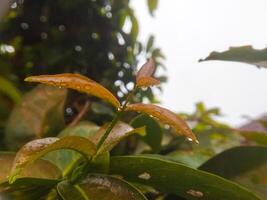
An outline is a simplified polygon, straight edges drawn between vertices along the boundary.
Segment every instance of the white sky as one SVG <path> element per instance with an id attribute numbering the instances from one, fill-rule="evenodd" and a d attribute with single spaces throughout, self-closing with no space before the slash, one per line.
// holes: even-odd
<path id="1" fill-rule="evenodd" d="M 226 50 L 230 46 L 238 46 L 251 44 L 256 48 L 265 48 L 267 45 L 267 27 L 266 23 L 267 17 L 267 0 L 225 0 L 221 1 L 217 0 L 159 0 L 159 5 L 154 18 L 150 17 L 147 8 L 146 1 L 135 0 L 131 2 L 134 8 L 140 24 L 140 32 L 139 39 L 146 42 L 149 34 L 154 34 L 156 38 L 156 45 L 159 46 L 167 57 L 165 63 L 168 69 L 167 74 L 169 78 L 168 82 L 164 87 L 164 92 L 162 97 L 163 105 L 176 111 L 183 111 L 190 112 L 194 110 L 194 106 L 196 102 L 203 101 L 209 107 L 220 107 L 225 117 L 221 120 L 236 125 L 244 123 L 245 119 L 241 116 L 248 115 L 251 117 L 256 117 L 267 112 L 267 70 L 263 69 L 260 70 L 253 66 L 239 63 L 214 61 L 198 63 L 199 58 L 205 58 L 212 50 L 221 51 Z"/>

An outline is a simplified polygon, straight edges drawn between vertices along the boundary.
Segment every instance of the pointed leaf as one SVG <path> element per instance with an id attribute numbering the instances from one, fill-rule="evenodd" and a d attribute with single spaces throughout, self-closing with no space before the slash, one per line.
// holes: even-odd
<path id="1" fill-rule="evenodd" d="M 212 158 L 202 165 L 200 169 L 216 174 L 236 182 L 250 189 L 253 191 L 264 200 L 267 200 L 267 155 L 267 147 L 259 146 L 244 146 L 242 147 L 236 147 L 225 151 Z"/>
<path id="2" fill-rule="evenodd" d="M 133 186 L 121 179 L 109 176 L 101 175 L 89 175 L 86 177 L 77 184 L 73 186 L 66 181 L 64 181 L 58 184 L 57 188 L 60 195 L 64 200 L 71 200 L 75 199 L 82 200 L 124 200 L 146 200 L 145 196 Z"/>
<path id="3" fill-rule="evenodd" d="M 9 179 L 10 183 L 13 183 L 21 172 L 22 169 L 30 163 L 36 160 L 49 152 L 61 149 L 69 149 L 74 150 L 80 153 L 89 159 L 95 154 L 96 150 L 95 145 L 87 139 L 82 137 L 76 136 L 68 136 L 70 137 L 65 137 L 61 139 L 52 137 L 34 140 L 26 144 L 21 148 L 17 154 L 12 167 L 10 177 Z"/>
<path id="4" fill-rule="evenodd" d="M 255 49 L 254 50 L 252 46 L 244 46 L 240 47 L 232 47 L 228 50 L 223 52 L 213 52 L 206 58 L 199 61 L 217 60 L 230 61 L 241 62 L 255 65 L 258 67 L 262 67 L 267 68 L 267 48 L 265 49 L 259 50 Z"/>
<path id="5" fill-rule="evenodd" d="M 62 90 L 48 86 L 43 85 L 39 85 L 25 95 L 17 106 L 15 107 L 10 116 L 6 127 L 5 134 L 6 138 L 5 139 L 9 149 L 16 150 L 28 141 L 46 136 L 53 135 L 59 131 L 65 126 L 64 117 L 64 107 L 65 101 L 67 94 L 67 90 Z"/>
<path id="6" fill-rule="evenodd" d="M 60 170 L 51 163 L 47 161 L 41 159 L 30 165 L 28 166 L 23 169 L 19 177 L 18 182 L 19 183 L 34 182 L 35 180 L 35 184 L 38 183 L 44 182 L 46 185 L 49 181 L 54 182 L 61 176 L 61 174 Z M 1 152 L 0 153 L 0 161 L 1 165 L 0 170 L 0 184 L 2 184 L 8 181 L 8 176 L 12 167 L 12 164 L 15 158 L 15 153 Z M 1 191 L 1 187 L 0 185 L 0 189 Z"/>
<path id="7" fill-rule="evenodd" d="M 99 154 L 102 153 L 109 151 L 120 142 L 127 137 L 132 134 L 137 133 L 141 134 L 143 133 L 145 128 L 143 127 L 136 129 L 135 129 L 126 123 L 119 121 L 113 128 L 110 133 L 109 135 L 98 152 Z M 104 134 L 109 125 L 110 124 L 106 124 L 106 125 L 99 129 L 99 130 L 96 134 L 89 137 L 89 141 L 90 139 L 94 144 L 98 144 L 101 138 Z"/>
<path id="8" fill-rule="evenodd" d="M 145 136 L 141 137 L 151 148 L 154 153 L 158 153 L 159 152 L 161 148 L 162 136 L 162 131 L 160 126 L 157 121 L 147 115 L 143 114 L 138 116 L 131 122 L 131 125 L 135 128 L 141 127 L 145 126 L 145 132 L 146 132 Z"/>
<path id="9" fill-rule="evenodd" d="M 158 0 L 147 0 L 147 2 L 150 14 L 153 16 L 154 14 L 154 12 L 157 8 L 158 4 Z"/>
<path id="10" fill-rule="evenodd" d="M 198 141 L 193 133 L 187 124 L 176 114 L 166 109 L 155 105 L 138 103 L 136 104 L 131 104 L 125 109 L 128 111 L 133 111 L 142 112 L 152 116 L 158 119 L 162 122 L 167 124 L 174 128 L 177 133 L 185 136 L 191 141 L 198 143 Z"/>
<path id="11" fill-rule="evenodd" d="M 152 77 L 154 72 L 155 72 L 155 63 L 153 59 L 150 59 L 141 67 L 136 76 L 136 83 L 138 87 L 147 87 L 160 84 L 160 81 L 157 80 Z"/>
<path id="12" fill-rule="evenodd" d="M 139 183 L 151 186 L 162 192 L 172 193 L 190 200 L 204 199 L 207 200 L 228 200 L 232 199 L 245 200 L 260 200 L 257 196 L 243 187 L 220 177 L 203 171 L 190 168 L 183 165 L 156 157 L 142 156 L 119 156 L 111 158 L 110 173 L 113 174 L 117 174 L 123 176 L 128 181 Z"/>
<path id="13" fill-rule="evenodd" d="M 63 149 L 62 150 L 58 150 L 50 154 L 50 153 L 44 156 L 45 159 L 50 161 L 56 165 L 56 166 L 62 170 L 62 171 L 64 175 L 66 170 L 67 171 L 69 166 L 71 166 L 71 165 L 82 157 L 79 153 L 74 151 Z M 79 136 L 87 138 L 91 135 L 95 134 L 99 128 L 100 127 L 91 122 L 87 121 L 82 121 L 77 124 L 77 125 L 70 127 L 68 127 L 59 133 L 58 137 L 61 138 L 68 136 Z"/>
<path id="14" fill-rule="evenodd" d="M 52 75 L 48 75 L 32 76 L 25 79 L 25 81 L 32 82 L 39 82 L 45 84 L 64 88 L 68 88 L 72 89 L 95 96 L 107 101 L 117 108 L 119 108 L 120 104 L 117 98 L 108 90 L 98 83 L 84 76 L 77 74 L 64 73 L 62 74 Z"/>

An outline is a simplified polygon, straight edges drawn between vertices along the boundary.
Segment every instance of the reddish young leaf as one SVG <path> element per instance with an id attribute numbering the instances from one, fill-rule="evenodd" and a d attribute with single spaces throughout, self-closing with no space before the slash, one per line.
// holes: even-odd
<path id="1" fill-rule="evenodd" d="M 25 79 L 25 81 L 32 82 L 39 82 L 45 84 L 59 87 L 68 88 L 72 89 L 98 97 L 107 101 L 117 108 L 119 108 L 120 104 L 117 98 L 108 90 L 98 83 L 84 76 L 78 74 L 64 73 L 63 74 L 49 75 L 32 76 Z"/>
<path id="2" fill-rule="evenodd" d="M 174 128 L 176 132 L 187 137 L 190 141 L 193 141 L 197 143 L 199 142 L 187 124 L 179 117 L 174 113 L 169 110 L 166 109 L 155 105 L 138 103 L 136 104 L 130 104 L 126 109 L 126 111 L 133 111 L 142 112 L 150 115 L 158 119 L 162 122 L 167 124 Z"/>
<path id="3" fill-rule="evenodd" d="M 157 80 L 152 77 L 153 74 L 155 70 L 155 63 L 153 59 L 149 59 L 141 68 L 138 72 L 136 76 L 136 83 L 138 87 L 147 87 L 160 84 L 160 81 Z"/>

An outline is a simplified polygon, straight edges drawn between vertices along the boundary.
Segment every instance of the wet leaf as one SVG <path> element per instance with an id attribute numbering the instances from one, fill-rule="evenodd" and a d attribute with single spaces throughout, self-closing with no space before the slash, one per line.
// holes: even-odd
<path id="1" fill-rule="evenodd" d="M 12 167 L 11 172 L 9 179 L 9 182 L 12 183 L 17 179 L 17 177 L 21 172 L 23 168 L 32 162 L 36 160 L 49 152 L 61 149 L 70 149 L 76 151 L 80 153 L 89 159 L 91 159 L 91 156 L 95 154 L 96 150 L 96 148 L 94 144 L 87 139 L 82 137 L 76 136 L 69 136 L 61 139 L 52 137 L 34 140 L 26 144 L 21 148 L 17 154 Z"/>
<path id="2" fill-rule="evenodd" d="M 89 175 L 75 185 L 73 186 L 66 181 L 59 183 L 57 187 L 59 193 L 61 197 L 65 200 L 81 199 L 82 200 L 116 200 L 146 200 L 143 194 L 139 191 L 133 186 L 125 181 L 121 179 L 110 176 L 102 175 Z"/>
<path id="3" fill-rule="evenodd" d="M 21 94 L 19 90 L 13 85 L 13 83 L 3 77 L 0 76 L 0 92 L 6 95 L 11 99 L 13 100 L 13 102 L 17 103 L 19 102 L 21 98 Z"/>
<path id="4" fill-rule="evenodd" d="M 113 128 L 110 133 L 109 135 L 98 152 L 99 154 L 112 150 L 112 148 L 116 146 L 117 144 L 130 135 L 134 134 L 135 133 L 142 134 L 145 132 L 144 127 L 142 127 L 135 129 L 126 123 L 119 121 Z M 89 141 L 90 139 L 94 144 L 98 144 L 101 138 L 104 134 L 109 125 L 108 123 L 101 128 L 99 130 L 96 134 L 89 137 Z"/>
<path id="5" fill-rule="evenodd" d="M 162 122 L 167 124 L 174 128 L 175 131 L 179 134 L 186 136 L 188 139 L 189 140 L 198 143 L 198 141 L 193 133 L 187 124 L 176 114 L 166 109 L 155 105 L 138 103 L 136 104 L 130 104 L 126 109 L 127 111 L 131 111 L 142 112 L 152 116 L 158 119 Z"/>
<path id="6" fill-rule="evenodd" d="M 213 52 L 206 58 L 199 61 L 202 61 L 215 60 L 230 61 L 241 62 L 250 64 L 255 65 L 258 67 L 262 67 L 267 68 L 267 48 L 265 49 L 259 50 L 255 49 L 251 46 L 243 46 L 241 47 L 232 47 L 228 50 L 223 52 Z"/>
<path id="7" fill-rule="evenodd" d="M 86 93 L 100 98 L 110 103 L 117 108 L 119 108 L 120 104 L 116 97 L 108 90 L 98 83 L 84 76 L 77 74 L 64 73 L 62 74 L 52 75 L 48 75 L 32 76 L 25 79 L 25 81 L 32 82 L 38 82 L 49 85 L 54 86 L 73 89 L 83 93 Z"/>
<path id="8" fill-rule="evenodd" d="M 202 165 L 200 169 L 216 174 L 233 181 L 248 188 L 262 198 L 262 200 L 266 200 L 267 198 L 267 147 L 259 146 L 242 146 L 240 147 L 236 147 L 225 151 L 212 158 Z"/>
<path id="9" fill-rule="evenodd" d="M 9 149 L 16 150 L 24 144 L 30 140 L 56 134 L 65 126 L 64 119 L 64 107 L 67 91 L 55 88 L 49 86 L 39 85 L 25 95 L 17 106 L 15 107 L 10 116 L 6 127 L 5 136 L 6 144 L 8 145 Z"/>
<path id="10" fill-rule="evenodd" d="M 40 159 L 34 163 L 24 168 L 18 178 L 18 184 L 31 182 L 31 183 L 35 182 L 35 184 L 43 182 L 44 182 L 46 185 L 49 181 L 54 182 L 61 176 L 61 174 L 60 170 L 51 163 L 47 161 Z M 15 153 L 1 152 L 0 153 L 0 161 L 1 165 L 0 170 L 0 184 L 2 184 L 8 181 L 8 176 L 12 167 L 12 164 L 15 158 Z M 1 185 L 0 187 L 0 192 L 1 190 Z"/>
<path id="11" fill-rule="evenodd" d="M 111 158 L 110 173 L 113 174 L 118 174 L 124 177 L 128 181 L 139 183 L 151 186 L 162 192 L 171 193 L 190 200 L 196 200 L 200 199 L 211 200 L 228 200 L 232 199 L 245 200 L 261 200 L 257 196 L 243 187 L 220 177 L 200 170 L 193 169 L 184 165 L 170 161 L 155 157 L 143 156 L 117 156 Z"/>
<path id="12" fill-rule="evenodd" d="M 79 153 L 70 150 L 62 149 L 63 150 L 58 150 L 52 153 L 46 154 L 44 158 L 50 161 L 56 165 L 56 166 L 62 170 L 62 171 L 64 175 L 66 170 L 67 171 L 69 166 L 71 166 L 73 162 L 75 162 L 82 157 Z M 91 122 L 87 121 L 82 121 L 77 124 L 77 125 L 70 127 L 65 128 L 64 130 L 59 133 L 58 137 L 61 138 L 68 136 L 79 136 L 87 138 L 92 135 L 96 133 L 99 128 L 100 127 Z"/>
<path id="13" fill-rule="evenodd" d="M 151 148 L 154 153 L 158 153 L 160 151 L 161 147 L 162 135 L 162 131 L 160 126 L 157 121 L 147 115 L 143 114 L 136 117 L 131 123 L 131 124 L 134 128 L 143 127 L 145 126 L 145 132 L 146 132 L 145 136 L 143 136 L 141 137 L 143 141 L 145 141 Z"/>
<path id="14" fill-rule="evenodd" d="M 147 87 L 160 84 L 160 81 L 152 77 L 154 72 L 155 72 L 155 63 L 153 59 L 150 59 L 141 67 L 136 76 L 136 83 L 138 87 Z"/>

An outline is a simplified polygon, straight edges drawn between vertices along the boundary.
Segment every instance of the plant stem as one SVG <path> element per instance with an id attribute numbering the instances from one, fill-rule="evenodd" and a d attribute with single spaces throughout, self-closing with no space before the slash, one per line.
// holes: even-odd
<path id="1" fill-rule="evenodd" d="M 118 110 L 116 115 L 108 127 L 106 131 L 102 137 L 101 136 L 100 140 L 97 145 L 97 151 L 99 150 L 110 133 L 124 112 L 126 108 L 128 103 L 131 99 L 137 89 L 136 85 L 133 90 L 128 94 L 126 99 L 125 101 L 119 110 Z"/>

